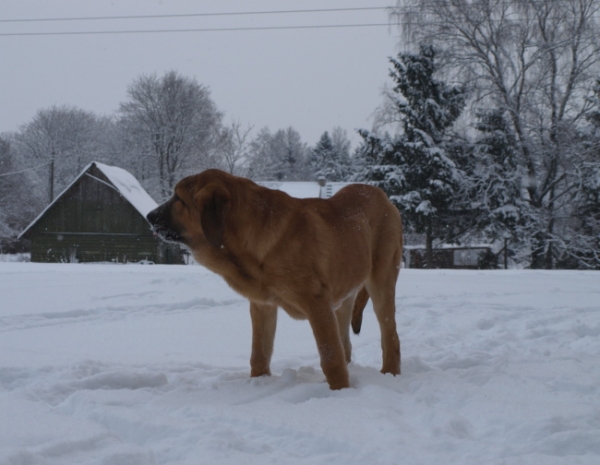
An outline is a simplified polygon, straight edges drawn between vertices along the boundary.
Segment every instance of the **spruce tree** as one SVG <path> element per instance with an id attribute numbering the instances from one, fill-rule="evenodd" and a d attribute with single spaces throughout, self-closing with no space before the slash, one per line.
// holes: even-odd
<path id="1" fill-rule="evenodd" d="M 317 178 L 323 177 L 328 181 L 345 181 L 350 174 L 351 164 L 347 145 L 336 145 L 328 132 L 325 132 L 311 151 L 310 156 L 310 165 Z"/>
<path id="2" fill-rule="evenodd" d="M 455 215 L 455 204 L 462 186 L 464 175 L 446 151 L 447 132 L 460 115 L 465 104 L 466 92 L 464 86 L 452 86 L 435 78 L 435 50 L 429 46 L 422 46 L 419 54 L 401 53 L 397 59 L 391 59 L 392 67 L 390 75 L 394 82 L 392 101 L 395 111 L 401 119 L 403 132 L 395 136 L 381 136 L 362 130 L 363 144 L 358 151 L 364 162 L 364 166 L 358 177 L 375 184 L 382 188 L 401 211 L 406 227 L 414 232 L 426 235 L 426 260 L 429 267 L 433 266 L 432 248 L 434 239 L 442 239 L 448 236 L 451 221 Z"/>
<path id="3" fill-rule="evenodd" d="M 510 237 L 513 242 L 523 236 L 523 228 L 532 221 L 529 205 L 522 195 L 522 180 L 525 175 L 519 167 L 516 141 L 511 132 L 503 110 L 495 109 L 479 113 L 477 128 L 481 135 L 475 142 L 469 168 L 470 191 L 469 196 L 472 202 L 475 229 L 485 235 L 488 239 L 497 240 Z"/>

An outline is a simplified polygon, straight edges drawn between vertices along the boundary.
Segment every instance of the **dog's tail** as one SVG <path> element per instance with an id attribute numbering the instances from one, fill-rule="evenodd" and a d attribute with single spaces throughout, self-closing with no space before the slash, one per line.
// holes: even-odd
<path id="1" fill-rule="evenodd" d="M 366 305 L 370 297 L 364 285 L 358 293 L 356 297 L 352 314 L 351 325 L 354 333 L 359 335 L 361 328 L 362 324 L 363 312 Z"/>

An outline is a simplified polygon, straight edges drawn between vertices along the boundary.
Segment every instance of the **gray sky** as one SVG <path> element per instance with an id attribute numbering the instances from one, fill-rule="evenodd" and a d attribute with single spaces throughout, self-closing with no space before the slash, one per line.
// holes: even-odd
<path id="1" fill-rule="evenodd" d="M 381 102 L 381 89 L 388 80 L 388 57 L 397 53 L 398 35 L 396 28 L 384 26 L 359 28 L 124 34 L 7 36 L 1 34 L 31 32 L 96 31 L 269 27 L 345 24 L 388 23 L 386 10 L 342 12 L 136 19 L 26 22 L 5 22 L 8 19 L 59 18 L 139 15 L 160 15 L 390 6 L 395 2 L 387 0 L 80 0 L 1 0 L 0 7 L 0 132 L 14 131 L 32 119 L 37 110 L 54 105 L 71 105 L 100 114 L 111 115 L 126 98 L 127 88 L 138 75 L 174 70 L 207 86 L 218 108 L 225 113 L 225 121 L 239 120 L 243 124 L 253 124 L 256 130 L 266 126 L 272 130 L 292 126 L 300 132 L 305 142 L 313 145 L 323 132 L 337 126 L 346 129 L 354 142 L 358 140 L 354 129 L 371 127 L 371 114 Z"/>

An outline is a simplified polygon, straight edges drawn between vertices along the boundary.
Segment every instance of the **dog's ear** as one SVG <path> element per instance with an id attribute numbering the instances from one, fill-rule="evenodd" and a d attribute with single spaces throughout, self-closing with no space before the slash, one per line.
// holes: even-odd
<path id="1" fill-rule="evenodd" d="M 215 248 L 220 248 L 223 244 L 223 237 L 231 201 L 231 196 L 228 190 L 223 186 L 219 184 L 210 184 L 198 192 L 194 198 L 195 205 L 200 212 L 201 224 L 204 234 L 208 242 Z"/>

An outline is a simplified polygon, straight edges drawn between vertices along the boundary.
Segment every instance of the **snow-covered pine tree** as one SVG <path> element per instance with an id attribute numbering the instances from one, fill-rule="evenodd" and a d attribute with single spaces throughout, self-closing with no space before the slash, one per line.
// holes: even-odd
<path id="1" fill-rule="evenodd" d="M 572 237 L 567 249 L 570 256 L 576 259 L 576 268 L 600 270 L 600 154 L 596 153 L 596 160 L 585 163 L 581 167 L 581 183 L 577 193 L 574 211 L 578 222 L 576 233 Z"/>
<path id="2" fill-rule="evenodd" d="M 470 190 L 469 194 L 472 204 L 472 213 L 474 213 L 474 229 L 484 234 L 488 239 L 497 240 L 508 238 L 514 243 L 521 240 L 524 234 L 523 230 L 532 220 L 529 204 L 522 196 L 522 180 L 525 175 L 517 160 L 516 140 L 512 134 L 503 109 L 495 109 L 479 113 L 477 128 L 481 135 L 474 144 L 469 170 Z"/>
<path id="3" fill-rule="evenodd" d="M 600 79 L 598 79 L 593 89 L 595 94 L 589 99 L 593 107 L 587 116 L 587 120 L 591 123 L 584 136 L 586 141 L 585 148 L 585 159 L 576 168 L 577 187 L 573 201 L 574 214 L 577 224 L 567 248 L 567 254 L 576 260 L 576 268 L 600 269 Z"/>
<path id="4" fill-rule="evenodd" d="M 310 153 L 310 157 L 309 161 L 311 169 L 314 171 L 316 178 L 324 177 L 328 181 L 343 181 L 347 180 L 351 172 L 351 162 L 349 154 L 349 144 L 345 144 L 343 139 L 339 139 L 337 145 L 326 130 Z"/>
<path id="5" fill-rule="evenodd" d="M 353 176 L 353 180 L 358 181 L 364 181 L 377 186 L 384 190 L 388 196 L 392 201 L 405 192 L 406 188 L 406 182 L 403 171 L 404 165 L 404 159 L 401 152 L 398 148 L 401 144 L 400 140 L 400 136 L 391 136 L 387 133 L 382 136 L 366 130 L 358 130 L 363 140 L 362 144 L 358 147 L 356 157 L 357 163 L 360 167 L 357 173 Z"/>
<path id="6" fill-rule="evenodd" d="M 387 193 L 402 213 L 407 230 L 426 235 L 426 262 L 429 267 L 433 266 L 433 239 L 445 239 L 449 233 L 449 228 L 456 216 L 456 205 L 465 175 L 446 152 L 447 132 L 460 115 L 465 104 L 466 92 L 464 86 L 453 86 L 434 78 L 435 68 L 435 50 L 429 46 L 421 46 L 419 54 L 401 53 L 397 59 L 390 59 L 393 67 L 389 73 L 394 81 L 393 92 L 390 96 L 393 109 L 401 121 L 403 132 L 394 137 L 378 135 L 362 130 L 363 144 L 358 153 L 364 160 L 363 168 L 357 177 L 377 185 Z"/>
<path id="7" fill-rule="evenodd" d="M 594 95 L 588 99 L 594 108 L 588 113 L 587 117 L 588 121 L 590 121 L 594 127 L 600 130 L 600 78 L 596 80 L 593 89 Z M 600 147 L 597 148 L 600 150 Z"/>

